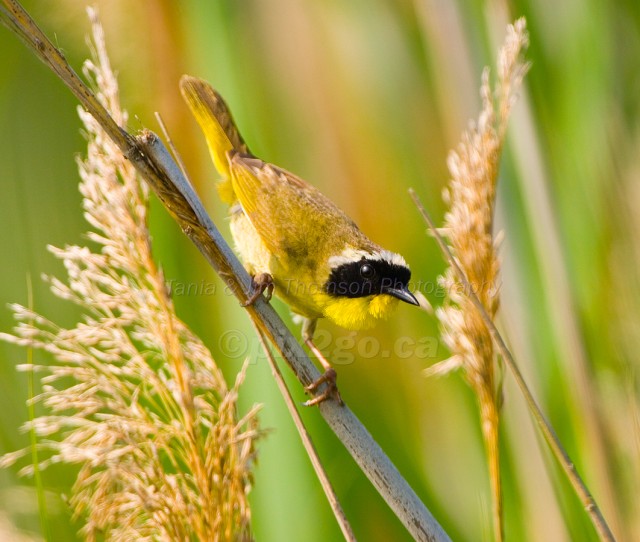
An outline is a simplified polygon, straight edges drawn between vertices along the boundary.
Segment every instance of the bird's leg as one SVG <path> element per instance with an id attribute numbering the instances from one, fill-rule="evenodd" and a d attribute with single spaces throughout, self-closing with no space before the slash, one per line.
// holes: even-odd
<path id="1" fill-rule="evenodd" d="M 271 299 L 275 285 L 272 276 L 268 273 L 260 273 L 252 277 L 252 288 L 251 294 L 247 300 L 247 301 L 241 304 L 242 306 L 246 307 L 254 304 L 259 297 L 266 291 L 265 298 L 267 302 Z"/>
<path id="2" fill-rule="evenodd" d="M 339 393 L 336 383 L 337 375 L 336 371 L 330 364 L 322 353 L 317 347 L 313 341 L 313 337 L 317 323 L 317 319 L 305 319 L 303 324 L 302 335 L 304 342 L 321 364 L 325 371 L 321 376 L 309 385 L 305 387 L 305 391 L 314 393 L 322 383 L 326 384 L 325 389 L 320 394 L 305 402 L 304 406 L 312 406 L 320 403 L 332 396 L 340 405 L 344 404 Z"/>

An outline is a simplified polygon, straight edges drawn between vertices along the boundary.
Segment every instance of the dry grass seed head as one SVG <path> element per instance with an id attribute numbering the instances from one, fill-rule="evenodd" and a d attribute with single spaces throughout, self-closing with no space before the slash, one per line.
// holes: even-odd
<path id="1" fill-rule="evenodd" d="M 147 224 L 148 192 L 130 164 L 86 112 L 79 110 L 88 142 L 87 159 L 78 161 L 85 216 L 93 229 L 88 235 L 98 250 L 77 246 L 49 249 L 64 264 L 68 280 L 50 279 L 53 293 L 82 307 L 83 321 L 67 330 L 24 307 L 13 305 L 16 321 L 15 335 L 2 334 L 4 340 L 47 351 L 56 359 L 52 365 L 34 367 L 42 376 L 43 392 L 33 400 L 41 402 L 49 413 L 32 421 L 42 450 L 49 452 L 41 466 L 61 462 L 81 465 L 69 501 L 75 516 L 86 519 L 82 532 L 89 541 L 105 536 L 111 540 L 236 540 L 249 538 L 250 509 L 247 500 L 258 432 L 255 408 L 238 421 L 236 413 L 238 390 L 244 375 L 242 370 L 233 389 L 228 389 L 218 367 L 201 341 L 177 318 L 161 272 L 153 261 Z M 94 59 L 85 63 L 84 74 L 94 82 L 97 96 L 119 123 L 124 124 L 127 117 L 119 104 L 117 83 L 109 65 L 102 31 L 94 11 L 89 10 L 93 25 Z M 5 455 L 0 464 L 5 467 L 19 459 L 26 451 Z M 34 470 L 29 465 L 22 472 Z"/>
<path id="2" fill-rule="evenodd" d="M 521 61 L 521 53 L 528 43 L 524 19 L 520 19 L 513 25 L 508 27 L 505 43 L 499 52 L 497 89 L 492 93 L 488 68 L 483 71 L 480 92 L 482 107 L 477 123 L 471 122 L 456 150 L 449 153 L 448 164 L 451 180 L 444 192 L 444 198 L 449 207 L 442 232 L 449 242 L 450 248 L 474 293 L 483 305 L 489 317 L 494 318 L 499 306 L 499 261 L 497 255 L 499 239 L 494 237 L 493 222 L 500 155 L 504 146 L 507 121 L 518 89 L 528 66 Z M 502 496 L 499 454 L 499 412 L 501 401 L 501 384 L 496 376 L 497 358 L 492 337 L 482 316 L 471 300 L 453 268 L 449 267 L 439 281 L 447 292 L 445 304 L 435 312 L 440 321 L 443 339 L 452 354 L 450 358 L 429 368 L 426 374 L 443 374 L 462 367 L 466 379 L 474 391 L 478 401 L 492 489 L 494 534 L 497 540 L 503 540 Z"/>
<path id="3" fill-rule="evenodd" d="M 498 78 L 495 92 L 491 90 L 489 69 L 483 71 L 480 93 L 482 101 L 482 109 L 477 122 L 471 122 L 457 149 L 449 153 L 448 164 L 451 180 L 443 195 L 445 202 L 449 204 L 442 233 L 448 240 L 452 251 L 473 289 L 491 317 L 495 316 L 499 306 L 499 260 L 497 256 L 499 237 L 494 235 L 493 226 L 496 187 L 500 157 L 504 144 L 508 117 L 528 65 L 520 60 L 528 42 L 524 18 L 508 26 L 505 42 L 498 55 Z M 436 312 L 443 329 L 443 338 L 452 353 L 452 358 L 430 368 L 428 374 L 442 374 L 461 366 L 471 384 L 493 386 L 493 372 L 495 357 L 491 337 L 484 323 L 452 269 L 448 269 L 439 280 L 447 292 L 447 302 Z"/>

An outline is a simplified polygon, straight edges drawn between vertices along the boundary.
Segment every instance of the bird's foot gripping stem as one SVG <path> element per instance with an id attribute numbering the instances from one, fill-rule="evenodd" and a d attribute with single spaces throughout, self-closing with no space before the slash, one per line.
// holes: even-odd
<path id="1" fill-rule="evenodd" d="M 305 387 L 305 391 L 309 393 L 313 393 L 323 384 L 325 384 L 325 389 L 317 395 L 303 404 L 306 406 L 311 406 L 316 405 L 330 398 L 334 398 L 341 407 L 344 403 L 339 392 L 336 384 L 337 374 L 334 368 L 330 364 L 323 354 L 313 341 L 313 337 L 316 326 L 317 320 L 308 319 L 304 321 L 302 333 L 304 342 L 321 364 L 325 371 L 321 376 L 309 385 Z"/>
<path id="2" fill-rule="evenodd" d="M 253 305 L 262 294 L 265 293 L 265 299 L 267 302 L 271 299 L 275 285 L 272 276 L 267 273 L 261 273 L 252 277 L 252 282 L 251 293 L 246 302 L 240 304 L 245 307 Z"/>
<path id="3" fill-rule="evenodd" d="M 330 398 L 334 398 L 340 405 L 344 404 L 342 400 L 336 384 L 337 375 L 336 370 L 329 366 L 321 376 L 309 385 L 305 387 L 305 392 L 314 393 L 322 384 L 326 384 L 325 388 L 322 392 L 311 399 L 303 403 L 306 406 L 314 406 Z"/>

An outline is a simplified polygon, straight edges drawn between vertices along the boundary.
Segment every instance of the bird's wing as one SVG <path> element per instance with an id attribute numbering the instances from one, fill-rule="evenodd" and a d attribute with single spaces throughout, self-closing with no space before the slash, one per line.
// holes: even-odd
<path id="1" fill-rule="evenodd" d="M 350 218 L 315 188 L 293 174 L 251 156 L 232 152 L 229 156 L 230 169 L 234 191 L 245 213 L 271 253 L 276 256 L 285 267 L 296 265 L 322 266 L 328 257 L 325 247 L 341 247 L 364 236 Z"/>

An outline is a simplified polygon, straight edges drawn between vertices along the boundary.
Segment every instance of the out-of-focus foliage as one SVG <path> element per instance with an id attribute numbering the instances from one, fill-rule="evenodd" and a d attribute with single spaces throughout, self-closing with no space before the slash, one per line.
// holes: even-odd
<path id="1" fill-rule="evenodd" d="M 639 414 L 637 353 L 640 349 L 640 212 L 640 129 L 640 7 L 634 2 L 435 2 L 431 0 L 325 2 L 287 1 L 98 1 L 113 66 L 119 73 L 123 103 L 131 113 L 130 126 L 155 126 L 153 111 L 160 110 L 215 221 L 227 235 L 224 211 L 213 189 L 214 171 L 197 129 L 180 98 L 177 83 L 182 72 L 206 78 L 225 96 L 252 151 L 308 179 L 343 207 L 375 241 L 404 255 L 424 293 L 435 306 L 443 301 L 434 281 L 445 265 L 405 192 L 413 185 L 439 222 L 444 210 L 440 193 L 447 181 L 446 156 L 480 106 L 478 91 L 482 66 L 492 63 L 507 23 L 524 14 L 528 21 L 532 67 L 511 121 L 498 192 L 498 224 L 506 236 L 501 253 L 503 284 L 500 318 L 509 341 L 537 396 L 620 539 L 640 539 L 637 487 L 640 483 Z M 490 531 L 489 485 L 475 401 L 459 375 L 426 379 L 422 369 L 448 356 L 433 317 L 405 305 L 386 325 L 354 335 L 321 322 L 327 353 L 338 368 L 341 393 L 455 540 L 479 540 Z M 83 230 L 74 158 L 84 146 L 72 96 L 5 28 L 0 28 L 0 251 L 4 255 L 0 284 L 0 302 L 26 302 L 26 274 L 59 273 L 59 264 L 44 247 L 78 242 Z M 340 535 L 264 360 L 257 357 L 247 370 L 244 403 L 265 402 L 261 423 L 276 429 L 262 441 L 252 500 L 256 540 L 338 540 Z M 502 456 L 507 540 L 595 540 L 595 535 L 578 502 L 541 447 L 508 373 L 505 377 Z M 260 352 L 244 314 L 158 204 L 150 215 L 155 254 L 172 286 L 178 313 L 207 342 L 216 360 L 234 376 L 245 357 Z M 408 535 L 314 412 L 303 412 L 356 534 L 363 540 L 409 540 Z M 82 1 L 53 0 L 24 3 L 76 67 L 87 55 L 85 37 L 89 28 Z M 26 446 L 27 438 L 16 431 L 27 415 L 25 377 L 13 369 L 25 353 L 0 343 L 0 453 Z M 0 472 L 0 507 L 22 530 L 39 531 L 33 488 L 9 470 Z M 43 473 L 52 501 L 49 511 L 56 540 L 74 540 L 77 532 L 57 494 L 66 492 L 72 477 L 66 469 L 52 468 Z M 35 279 L 35 310 L 65 322 L 75 316 Z M 0 330 L 12 325 L 9 310 L 0 309 Z M 277 309 L 288 318 L 286 307 L 276 301 Z"/>

